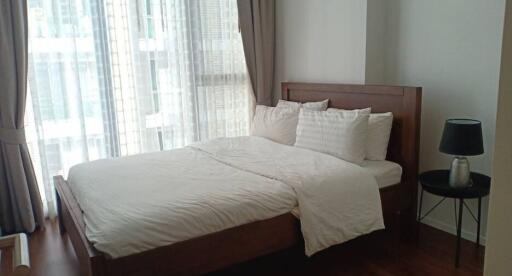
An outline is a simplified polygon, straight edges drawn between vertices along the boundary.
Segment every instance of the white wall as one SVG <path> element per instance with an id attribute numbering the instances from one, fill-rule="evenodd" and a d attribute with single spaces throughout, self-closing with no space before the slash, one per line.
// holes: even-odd
<path id="1" fill-rule="evenodd" d="M 386 74 L 387 48 L 387 4 L 388 1 L 378 0 L 367 0 L 367 11 L 366 34 L 366 47 L 365 70 L 365 84 L 382 84 L 386 82 Z"/>
<path id="2" fill-rule="evenodd" d="M 438 152 L 438 145 L 445 119 L 457 117 L 479 118 L 483 123 L 485 155 L 470 158 L 472 169 L 490 175 L 494 137 L 504 5 L 505 0 L 387 0 L 325 0 L 321 1 L 301 0 L 278 0 L 276 4 L 276 48 L 274 98 L 280 97 L 280 83 L 284 81 L 389 84 L 423 86 L 423 92 L 420 171 L 448 167 L 452 157 Z M 454 233 L 454 221 L 453 202 L 447 201 L 428 217 L 424 222 Z M 474 239 L 476 225 L 466 211 L 463 223 L 463 237 Z M 427 195 L 424 208 L 432 206 L 439 198 Z M 483 234 L 485 237 L 487 198 L 483 210 Z M 469 205 L 476 209 L 476 201 L 470 201 Z"/>
<path id="3" fill-rule="evenodd" d="M 505 0 L 428 0 L 389 0 L 387 8 L 387 23 L 385 79 L 388 84 L 423 86 L 422 121 L 420 155 L 420 171 L 441 168 L 448 168 L 452 157 L 437 151 L 445 119 L 461 117 L 474 118 L 482 121 L 483 129 L 485 155 L 470 157 L 471 169 L 490 175 L 494 139 L 497 96 L 498 87 L 504 6 Z M 448 231 L 455 232 L 453 202 L 448 201 L 430 215 L 425 222 Z M 463 233 L 466 238 L 474 239 L 476 225 L 466 211 L 463 221 Z M 431 207 L 439 198 L 432 196 L 427 197 L 423 208 Z M 483 211 L 483 235 L 485 236 L 487 201 L 485 199 Z M 468 203 L 476 210 L 476 200 Z"/>
<path id="4" fill-rule="evenodd" d="M 512 240 L 510 236 L 512 232 L 511 209 L 512 211 L 512 187 L 511 183 L 512 175 L 512 130 L 511 126 L 512 118 L 512 0 L 507 0 L 507 13 L 505 21 L 502 52 L 500 88 L 498 100 L 498 106 L 497 125 L 495 149 L 493 168 L 493 178 L 491 188 L 491 199 L 489 209 L 488 238 L 486 249 L 484 274 L 489 276 L 500 275 L 512 275 Z"/>
<path id="5" fill-rule="evenodd" d="M 323 82 L 340 83 L 364 83 L 365 77 L 366 13 L 366 0 L 324 0 L 320 1 L 302 0 L 277 0 L 276 5 L 276 49 L 274 90 L 275 97 L 279 97 L 280 83 L 286 81 Z"/>

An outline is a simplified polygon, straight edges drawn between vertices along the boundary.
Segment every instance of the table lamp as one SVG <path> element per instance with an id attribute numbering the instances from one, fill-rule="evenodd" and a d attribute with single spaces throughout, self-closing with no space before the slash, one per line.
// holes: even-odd
<path id="1" fill-rule="evenodd" d="M 484 153 L 481 122 L 477 120 L 467 119 L 448 119 L 445 123 L 442 137 L 439 148 L 440 151 L 447 154 L 455 155 L 451 165 L 449 177 L 449 183 L 452 187 L 459 188 L 467 187 L 471 184 L 470 175 L 470 167 L 468 159 L 465 156 L 479 155 Z"/>

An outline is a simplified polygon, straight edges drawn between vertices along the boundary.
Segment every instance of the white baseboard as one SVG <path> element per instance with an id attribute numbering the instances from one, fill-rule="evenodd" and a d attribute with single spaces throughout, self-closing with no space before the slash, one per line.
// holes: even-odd
<path id="1" fill-rule="evenodd" d="M 454 224 L 449 224 L 445 222 L 433 218 L 427 217 L 426 217 L 422 219 L 422 223 L 423 223 L 438 229 L 449 233 L 453 235 L 456 235 L 456 228 Z M 476 233 L 474 232 L 468 231 L 463 228 L 461 231 L 461 237 L 467 240 L 474 242 L 476 242 Z M 485 236 L 481 234 L 480 237 L 480 244 L 483 246 L 487 245 L 486 244 L 486 238 Z"/>

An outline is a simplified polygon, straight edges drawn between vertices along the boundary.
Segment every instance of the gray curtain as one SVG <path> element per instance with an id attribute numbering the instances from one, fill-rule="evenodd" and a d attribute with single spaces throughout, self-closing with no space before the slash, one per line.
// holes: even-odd
<path id="1" fill-rule="evenodd" d="M 27 27 L 27 0 L 0 0 L 0 7 L 0 224 L 4 233 L 21 232 L 33 232 L 38 224 L 42 226 L 44 217 L 42 204 L 34 171 L 26 142 L 24 131 L 24 118 L 27 90 L 27 56 L 28 52 L 27 43 L 28 32 Z"/>
<path id="2" fill-rule="evenodd" d="M 271 105 L 272 101 L 272 93 L 274 74 L 274 59 L 275 37 L 275 0 L 237 0 L 238 7 L 239 21 L 246 61 L 253 89 L 257 104 Z"/>

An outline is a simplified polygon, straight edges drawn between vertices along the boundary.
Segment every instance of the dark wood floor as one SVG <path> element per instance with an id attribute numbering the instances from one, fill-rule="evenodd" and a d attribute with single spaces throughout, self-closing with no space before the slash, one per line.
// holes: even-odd
<path id="1" fill-rule="evenodd" d="M 214 273 L 214 275 L 284 275 L 288 274 L 299 275 L 423 275 L 482 275 L 483 265 L 484 248 L 476 248 L 474 243 L 467 241 L 462 242 L 461 265 L 457 270 L 453 264 L 455 237 L 446 233 L 427 226 L 422 225 L 419 243 L 412 243 L 401 242 L 389 237 L 385 232 L 381 231 L 323 251 L 310 258 L 305 258 L 299 248 L 292 249 L 261 258 Z M 78 264 L 71 245 L 66 235 L 61 237 L 58 230 L 57 224 L 48 222 L 45 230 L 38 231 L 30 236 L 29 241 L 32 270 L 31 275 L 68 276 L 78 275 Z M 11 255 L 7 251 L 2 257 L 0 275 L 9 275 L 11 260 Z"/>

